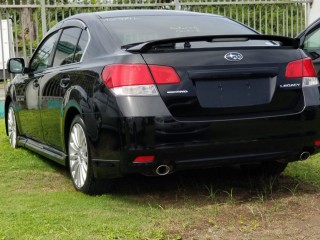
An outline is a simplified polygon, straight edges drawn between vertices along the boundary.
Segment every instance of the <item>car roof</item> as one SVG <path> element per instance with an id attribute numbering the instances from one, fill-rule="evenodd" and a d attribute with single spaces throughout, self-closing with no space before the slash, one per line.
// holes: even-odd
<path id="1" fill-rule="evenodd" d="M 110 10 L 112 11 L 95 12 L 89 13 L 85 13 L 77 14 L 67 19 L 71 19 L 74 18 L 78 19 L 82 19 L 84 20 L 93 16 L 95 16 L 102 19 L 107 18 L 123 17 L 140 16 L 208 16 L 221 17 L 223 16 L 213 14 L 209 14 L 193 12 L 186 11 L 170 10 Z"/>
<path id="2" fill-rule="evenodd" d="M 96 14 L 101 18 L 117 17 L 130 16 L 195 16 L 204 15 L 217 16 L 219 15 L 209 14 L 205 14 L 201 13 L 184 11 L 172 10 L 125 10 L 119 11 L 113 11 L 97 12 Z"/>

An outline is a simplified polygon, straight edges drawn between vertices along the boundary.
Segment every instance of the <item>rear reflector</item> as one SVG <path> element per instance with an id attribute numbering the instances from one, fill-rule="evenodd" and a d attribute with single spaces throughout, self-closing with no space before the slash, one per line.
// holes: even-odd
<path id="1" fill-rule="evenodd" d="M 320 140 L 315 140 L 314 145 L 318 147 L 320 147 Z"/>
<path id="2" fill-rule="evenodd" d="M 114 65 L 109 65 L 104 68 L 101 74 L 102 79 L 106 85 L 115 95 L 120 96 L 154 96 L 158 95 L 157 88 L 155 84 L 176 84 L 180 83 L 180 79 L 175 71 L 172 67 L 166 66 L 150 65 L 150 71 L 147 65 L 143 64 L 112 64 Z"/>
<path id="3" fill-rule="evenodd" d="M 293 78 L 312 77 L 317 77 L 316 72 L 311 59 L 309 58 L 306 58 L 291 62 L 287 65 L 286 72 L 285 74 L 286 78 Z"/>
<path id="4" fill-rule="evenodd" d="M 133 163 L 150 163 L 154 161 L 154 156 L 152 155 L 148 155 L 150 156 L 139 156 L 134 159 Z"/>

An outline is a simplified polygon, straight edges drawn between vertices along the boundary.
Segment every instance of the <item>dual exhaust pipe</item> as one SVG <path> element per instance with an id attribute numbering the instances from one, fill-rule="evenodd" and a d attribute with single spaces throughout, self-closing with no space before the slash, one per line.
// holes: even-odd
<path id="1" fill-rule="evenodd" d="M 307 160 L 310 156 L 310 152 L 305 152 L 307 151 L 303 152 L 300 154 L 300 160 L 302 161 Z"/>
<path id="2" fill-rule="evenodd" d="M 161 165 L 159 165 L 156 169 L 155 171 L 158 176 L 164 176 L 168 174 L 172 171 L 172 168 L 170 166 L 163 164 Z"/>

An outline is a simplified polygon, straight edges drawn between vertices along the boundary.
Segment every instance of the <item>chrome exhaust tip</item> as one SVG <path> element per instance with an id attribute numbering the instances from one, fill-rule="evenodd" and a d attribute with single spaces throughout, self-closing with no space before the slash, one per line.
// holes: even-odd
<path id="1" fill-rule="evenodd" d="M 303 160 L 307 160 L 310 156 L 310 153 L 308 152 L 302 152 L 300 156 L 300 160 L 305 161 Z"/>
<path id="2" fill-rule="evenodd" d="M 156 169 L 156 174 L 160 176 L 162 176 L 166 175 L 170 173 L 171 169 L 168 165 L 159 165 Z"/>

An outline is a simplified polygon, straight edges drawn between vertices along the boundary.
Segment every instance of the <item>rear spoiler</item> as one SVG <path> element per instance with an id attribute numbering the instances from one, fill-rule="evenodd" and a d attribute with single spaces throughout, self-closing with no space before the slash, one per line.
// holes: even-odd
<path id="1" fill-rule="evenodd" d="M 249 34 L 247 35 L 220 35 L 198 36 L 171 38 L 144 42 L 140 44 L 127 48 L 126 51 L 136 53 L 145 53 L 152 49 L 155 46 L 159 45 L 186 42 L 206 41 L 209 42 L 238 42 L 236 41 L 242 42 L 250 40 L 263 40 L 280 42 L 280 46 L 289 46 L 295 48 L 299 48 L 299 42 L 295 39 L 287 37 L 272 35 Z"/>

